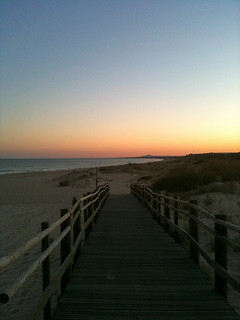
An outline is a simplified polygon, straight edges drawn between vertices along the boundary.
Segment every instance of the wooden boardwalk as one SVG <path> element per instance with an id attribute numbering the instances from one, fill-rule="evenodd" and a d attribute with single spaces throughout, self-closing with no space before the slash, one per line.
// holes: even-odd
<path id="1" fill-rule="evenodd" d="M 74 271 L 65 291 L 60 300 L 52 319 L 57 320 L 71 320 L 80 319 L 84 320 L 129 319 L 196 320 L 221 320 L 234 319 L 239 320 L 240 316 L 233 310 L 221 296 L 215 293 L 206 276 L 190 258 L 188 254 L 153 220 L 147 210 L 142 207 L 132 195 L 110 195 L 93 230 L 81 251 L 79 259 L 75 266 Z"/>

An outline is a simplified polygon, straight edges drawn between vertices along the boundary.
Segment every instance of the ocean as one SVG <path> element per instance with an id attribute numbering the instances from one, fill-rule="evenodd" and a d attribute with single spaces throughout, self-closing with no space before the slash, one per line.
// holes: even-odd
<path id="1" fill-rule="evenodd" d="M 0 159 L 0 175 L 4 174 L 21 173 L 33 172 L 46 171 L 50 171 L 74 169 L 83 168 L 89 168 L 105 166 L 120 165 L 131 163 L 142 163 L 159 161 L 163 159 L 151 158 L 54 158 L 56 159 L 50 158 L 52 159 Z"/>

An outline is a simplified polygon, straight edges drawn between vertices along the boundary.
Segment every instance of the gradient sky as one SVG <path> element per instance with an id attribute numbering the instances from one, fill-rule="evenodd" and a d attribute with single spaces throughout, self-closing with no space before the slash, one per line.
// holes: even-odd
<path id="1" fill-rule="evenodd" d="M 40 0 L 28 1 L 2 0 L 0 4 L 1 20 L 0 105 L 0 136 L 1 142 L 0 157 L 89 157 L 134 156 L 147 154 L 164 155 L 181 155 L 204 152 L 235 152 L 240 150 L 240 2 L 228 0 L 168 0 Z"/>

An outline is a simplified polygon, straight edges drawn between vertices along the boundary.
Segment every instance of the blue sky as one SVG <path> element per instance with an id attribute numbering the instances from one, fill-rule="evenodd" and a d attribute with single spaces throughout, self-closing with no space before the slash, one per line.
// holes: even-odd
<path id="1" fill-rule="evenodd" d="M 213 151 L 238 151 L 240 144 L 239 111 L 240 99 L 239 87 L 240 81 L 240 24 L 239 19 L 240 1 L 205 0 L 197 1 L 184 0 L 172 1 L 137 0 L 83 1 L 62 0 L 54 1 L 4 1 L 0 3 L 1 19 L 1 40 L 0 85 L 2 157 L 53 156 L 90 156 L 135 155 L 139 152 L 145 153 L 172 154 Z"/>

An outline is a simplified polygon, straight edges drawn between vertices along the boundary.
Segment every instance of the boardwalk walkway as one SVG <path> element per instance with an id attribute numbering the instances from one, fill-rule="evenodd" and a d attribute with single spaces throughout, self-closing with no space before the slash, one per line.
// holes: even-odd
<path id="1" fill-rule="evenodd" d="M 86 320 L 125 319 L 130 320 L 134 319 L 191 320 L 223 320 L 234 319 L 239 320 L 240 316 L 227 304 L 223 298 L 215 293 L 206 276 L 188 256 L 186 252 L 178 245 L 174 243 L 173 239 L 159 227 L 146 210 L 137 201 L 132 195 L 111 195 L 105 205 L 99 218 L 82 251 L 70 281 L 53 316 L 53 320 L 72 320 L 79 319 Z"/>

